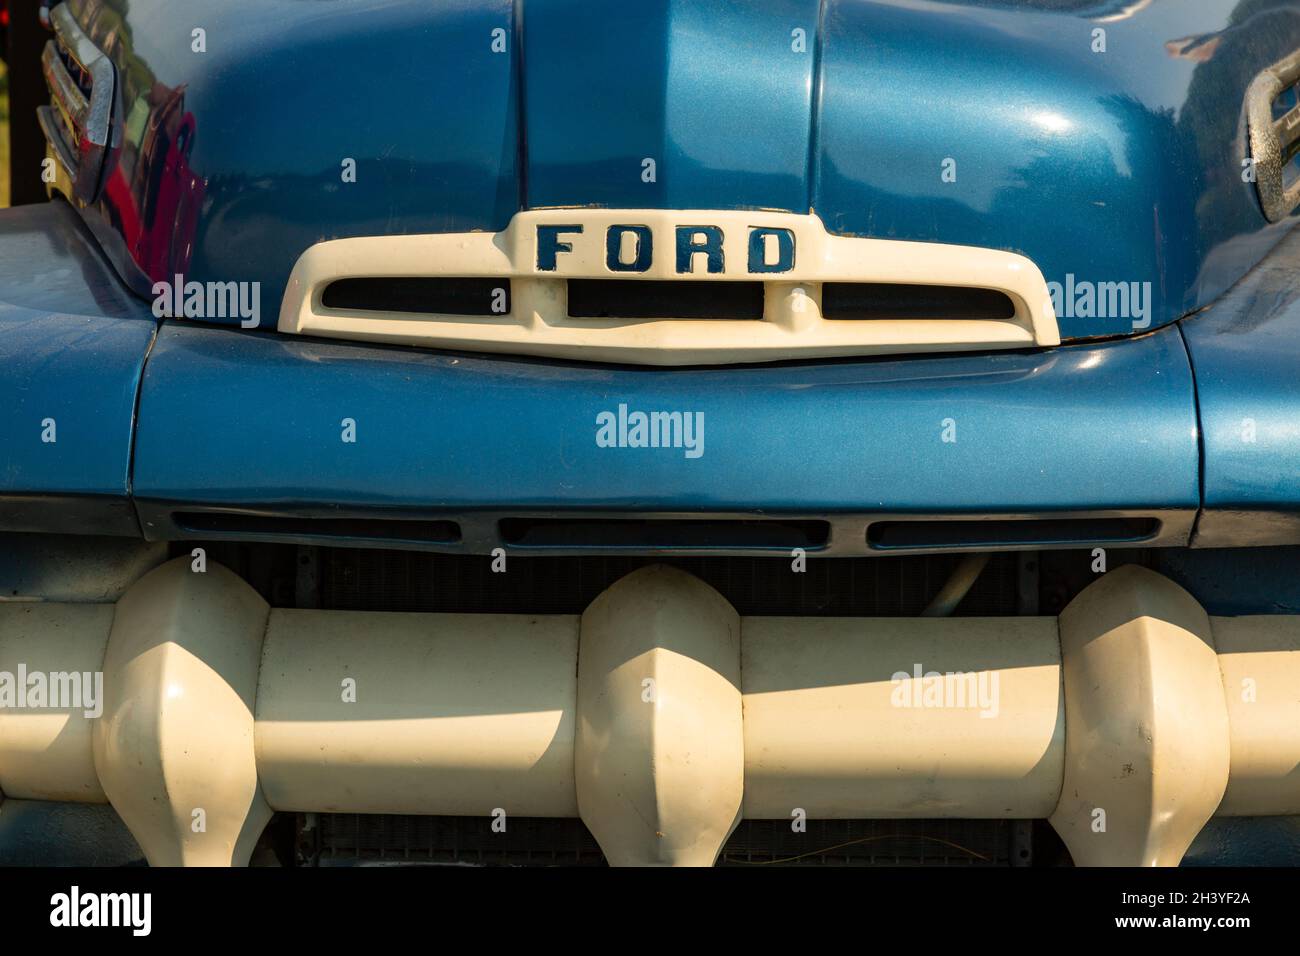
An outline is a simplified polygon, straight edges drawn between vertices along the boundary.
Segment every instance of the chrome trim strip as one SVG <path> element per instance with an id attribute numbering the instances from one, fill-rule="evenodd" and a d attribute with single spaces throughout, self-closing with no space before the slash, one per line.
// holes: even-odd
<path id="1" fill-rule="evenodd" d="M 83 203 L 93 202 L 98 192 L 106 150 L 115 145 L 112 125 L 115 90 L 115 70 L 109 59 L 85 34 L 66 5 L 59 5 L 51 10 L 51 20 L 57 37 L 47 43 L 42 55 L 42 68 L 54 104 L 75 141 L 69 142 L 52 115 L 41 115 L 41 125 L 51 152 L 66 168 L 73 198 Z M 73 60 L 92 80 L 88 97 L 64 65 L 61 51 Z"/>
<path id="2" fill-rule="evenodd" d="M 92 144 L 103 147 L 110 145 L 112 104 L 114 88 L 115 70 L 110 60 L 89 38 L 81 29 L 66 4 L 54 8 L 51 13 L 57 39 L 66 50 L 92 78 L 92 88 L 83 134 Z"/>
<path id="3" fill-rule="evenodd" d="M 42 68 L 54 105 L 64 113 L 69 122 L 78 129 L 84 128 L 89 111 L 89 102 L 66 69 L 60 58 L 56 41 L 51 40 L 46 43 L 42 55 Z"/>

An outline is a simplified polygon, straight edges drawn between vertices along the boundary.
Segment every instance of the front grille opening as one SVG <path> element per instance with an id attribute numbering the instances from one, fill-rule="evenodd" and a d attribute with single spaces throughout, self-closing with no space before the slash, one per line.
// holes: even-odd
<path id="1" fill-rule="evenodd" d="M 1015 306 L 1010 297 L 999 290 L 976 288 L 903 284 L 827 282 L 822 287 L 822 313 L 825 319 L 848 320 L 896 320 L 923 319 L 1008 320 L 1015 316 Z"/>
<path id="2" fill-rule="evenodd" d="M 511 289 L 509 279 L 493 277 L 462 278 L 452 277 L 390 277 L 386 278 L 347 278 L 334 280 L 324 288 L 321 301 L 326 308 L 344 311 L 373 311 L 470 316 L 500 316 L 509 314 Z"/>
<path id="3" fill-rule="evenodd" d="M 509 546 L 527 548 L 653 548 L 676 549 L 704 548 L 739 549 L 814 549 L 826 546 L 830 533 L 829 522 L 812 520 L 694 519 L 598 519 L 558 518 L 510 518 L 499 521 L 500 536 Z"/>
<path id="4" fill-rule="evenodd" d="M 962 557 L 958 553 L 808 560 L 804 573 L 793 573 L 790 556 L 670 556 L 511 554 L 507 573 L 495 573 L 489 557 L 412 551 L 319 548 L 318 589 L 304 605 L 334 610 L 476 613 L 581 614 L 602 591 L 637 568 L 665 563 L 698 577 L 723 595 L 743 616 L 913 617 L 919 614 L 943 586 Z M 961 616 L 1010 616 L 1018 613 L 1018 555 L 1000 551 L 991 560 L 956 611 Z M 239 571 L 256 572 L 249 560 L 230 556 L 214 545 L 208 552 L 213 559 L 229 561 Z M 280 572 L 287 586 L 293 586 L 295 567 L 292 552 L 283 557 Z M 262 586 L 270 601 L 277 604 L 271 580 Z M 1087 572 L 1090 558 L 1083 552 L 1077 563 Z M 1062 589 L 1063 599 L 1073 596 L 1075 585 Z"/>
<path id="5" fill-rule="evenodd" d="M 956 550 L 931 554 L 882 553 L 861 557 L 808 560 L 803 573 L 794 573 L 790 555 L 664 555 L 513 553 L 504 574 L 491 556 L 382 548 L 340 547 L 331 542 L 263 543 L 209 537 L 171 542 L 171 557 L 188 556 L 196 543 L 206 549 L 209 560 L 224 564 L 255 588 L 271 606 L 348 611 L 526 614 L 581 614 L 608 586 L 641 567 L 663 563 L 687 571 L 719 592 L 742 616 L 877 617 L 917 617 L 945 584 L 964 556 Z M 1030 614 L 1056 615 L 1095 578 L 1091 548 L 1034 552 L 997 551 L 954 612 L 955 617 L 1003 617 Z M 1112 569 L 1126 563 L 1154 566 L 1189 588 L 1198 586 L 1169 567 L 1160 568 L 1156 557 L 1191 553 L 1177 549 L 1119 548 L 1109 551 L 1108 564 Z"/>
<path id="6" fill-rule="evenodd" d="M 501 866 L 601 866 L 606 863 L 598 844 L 580 819 L 512 817 L 505 832 L 493 832 L 491 818 L 323 813 L 315 815 L 315 827 L 306 827 L 304 815 L 297 815 L 297 864 L 331 866 L 377 863 Z M 718 866 L 1029 866 L 1034 862 L 1030 821 L 1001 820 L 923 819 L 919 820 L 808 820 L 804 832 L 793 832 L 789 820 L 743 820 L 728 839 L 718 859 Z"/>
<path id="7" fill-rule="evenodd" d="M 453 544 L 462 540 L 459 523 L 443 520 L 420 520 L 371 517 L 326 517 L 265 515 L 230 512 L 177 512 L 171 516 L 178 527 L 191 534 L 227 534 L 250 537 L 279 538 L 364 539 L 378 541 L 399 541 Z"/>
<path id="8" fill-rule="evenodd" d="M 315 827 L 304 829 L 303 815 L 298 815 L 297 862 L 301 865 L 353 865 L 369 862 L 494 866 L 602 866 L 605 862 L 600 848 L 581 820 L 566 818 L 535 818 L 512 816 L 505 831 L 493 832 L 491 817 L 469 817 L 322 813 L 315 815 Z"/>
<path id="9" fill-rule="evenodd" d="M 572 318 L 646 319 L 651 318 L 679 319 L 762 320 L 764 307 L 764 288 L 761 282 L 733 281 L 706 282 L 702 281 L 571 279 L 567 281 L 568 295 L 568 315 Z"/>
<path id="10" fill-rule="evenodd" d="M 1159 530 L 1160 522 L 1153 518 L 1137 517 L 1133 518 L 1077 518 L 981 520 L 977 519 L 886 521 L 872 523 L 867 530 L 867 542 L 871 548 L 881 549 L 964 547 L 1021 547 L 1140 542 L 1152 538 Z"/>
<path id="11" fill-rule="evenodd" d="M 718 860 L 718 866 L 955 866 L 959 867 L 1022 866 L 1032 865 L 1032 843 L 1027 839 L 1016 840 L 1017 832 L 1027 833 L 1027 821 L 943 819 L 891 820 L 852 819 L 834 820 L 807 820 L 805 832 L 793 831 L 789 820 L 743 820 L 727 841 Z"/>

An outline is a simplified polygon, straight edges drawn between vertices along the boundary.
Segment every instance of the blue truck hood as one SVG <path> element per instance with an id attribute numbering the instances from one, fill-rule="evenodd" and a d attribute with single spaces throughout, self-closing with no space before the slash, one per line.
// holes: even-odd
<path id="1" fill-rule="evenodd" d="M 1300 10 L 1286 0 L 751 0 L 641 0 L 635 4 L 568 0 L 445 0 L 439 3 L 158 0 L 70 0 L 80 21 L 119 69 L 121 142 L 93 215 L 112 230 L 115 260 L 135 289 L 182 272 L 188 279 L 260 281 L 268 327 L 295 259 L 315 241 L 361 235 L 501 230 L 520 209 L 573 206 L 814 211 L 838 234 L 988 246 L 1022 253 L 1036 262 L 1053 288 L 1063 337 L 1083 339 L 1158 327 L 1210 302 L 1260 259 L 1293 222 L 1267 223 L 1241 163 L 1248 156 L 1242 99 L 1255 75 L 1300 46 Z M 1098 283 L 1134 283 L 1134 305 L 1116 316 L 1074 291 Z"/>

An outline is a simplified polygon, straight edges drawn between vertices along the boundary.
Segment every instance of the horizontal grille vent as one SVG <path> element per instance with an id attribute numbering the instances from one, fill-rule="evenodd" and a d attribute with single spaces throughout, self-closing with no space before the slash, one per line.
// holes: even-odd
<path id="1" fill-rule="evenodd" d="M 474 316 L 508 315 L 510 311 L 510 280 L 501 278 L 421 277 L 391 278 L 346 278 L 333 281 L 322 291 L 322 305 L 329 309 Z"/>
<path id="2" fill-rule="evenodd" d="M 658 548 L 669 549 L 710 548 L 735 549 L 812 549 L 824 547 L 829 540 L 830 524 L 824 521 L 725 519 L 625 519 L 511 518 L 500 521 L 501 538 L 510 546 L 545 548 Z"/>
<path id="3" fill-rule="evenodd" d="M 571 318 L 676 319 L 761 320 L 764 312 L 764 285 L 760 282 L 703 282 L 660 280 L 623 280 L 569 279 L 568 284 L 568 314 Z"/>
<path id="4" fill-rule="evenodd" d="M 1160 523 L 1154 518 L 1057 518 L 1053 519 L 977 519 L 882 521 L 871 524 L 867 530 L 867 541 L 871 547 L 880 549 L 1019 547 L 1141 542 L 1150 539 L 1159 531 Z"/>
<path id="5" fill-rule="evenodd" d="M 323 539 L 387 541 L 410 541 L 451 544 L 461 540 L 460 526 L 453 521 L 400 519 L 367 517 L 323 517 L 266 515 L 231 512 L 177 512 L 172 515 L 175 522 L 185 532 L 203 534 L 227 534 L 250 538 L 273 539 Z"/>
<path id="6" fill-rule="evenodd" d="M 592 319 L 763 320 L 766 292 L 762 282 L 704 282 L 661 280 L 572 279 L 567 282 L 569 318 Z M 507 315 L 511 312 L 511 285 L 509 279 L 477 277 L 357 277 L 334 280 L 322 290 L 322 306 L 341 311 L 366 311 L 437 315 L 482 316 Z M 1005 321 L 1015 317 L 1015 305 L 1005 293 L 989 289 L 904 284 L 831 282 L 822 286 L 823 318 L 841 320 L 904 320 L 927 319 Z"/>
<path id="7" fill-rule="evenodd" d="M 825 319 L 864 320 L 944 319 L 957 320 L 1009 320 L 1015 315 L 1015 305 L 1005 293 L 991 289 L 907 284 L 827 282 L 822 289 L 822 312 Z"/>

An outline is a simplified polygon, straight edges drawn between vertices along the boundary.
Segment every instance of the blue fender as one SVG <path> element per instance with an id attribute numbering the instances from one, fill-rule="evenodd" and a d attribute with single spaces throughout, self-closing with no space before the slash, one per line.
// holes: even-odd
<path id="1" fill-rule="evenodd" d="M 61 201 L 0 211 L 0 530 L 139 535 L 139 529 L 129 495 L 135 402 L 145 359 L 157 327 L 149 306 L 128 294 L 102 258 L 77 214 Z"/>
<path id="2" fill-rule="evenodd" d="M 1204 440 L 1204 508 L 1193 544 L 1202 547 L 1234 547 L 1300 543 L 1300 236 L 1292 232 L 1274 252 L 1209 309 L 1181 323 L 1195 370 Z"/>

